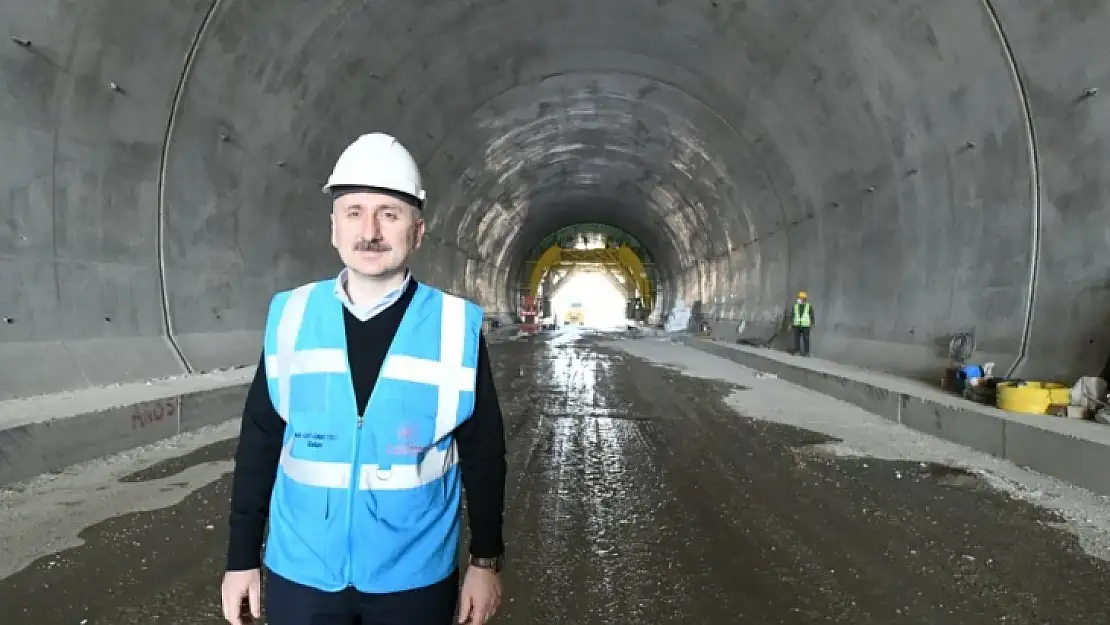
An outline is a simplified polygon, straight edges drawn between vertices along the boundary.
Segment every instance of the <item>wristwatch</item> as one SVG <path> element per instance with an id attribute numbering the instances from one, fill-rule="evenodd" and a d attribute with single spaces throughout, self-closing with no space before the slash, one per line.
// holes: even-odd
<path id="1" fill-rule="evenodd" d="M 496 557 L 490 558 L 482 558 L 471 556 L 469 562 L 470 566 L 486 569 L 489 569 L 498 574 L 504 567 L 504 554 L 501 554 Z"/>

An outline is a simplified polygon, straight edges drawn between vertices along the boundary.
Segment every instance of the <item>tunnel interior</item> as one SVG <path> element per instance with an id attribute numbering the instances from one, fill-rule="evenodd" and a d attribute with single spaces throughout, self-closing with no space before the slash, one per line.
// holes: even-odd
<path id="1" fill-rule="evenodd" d="M 932 380 L 955 333 L 974 334 L 977 359 L 1026 376 L 1058 378 L 1097 373 L 1110 349 L 1110 260 L 1100 252 L 1110 238 L 1110 107 L 1105 33 L 1110 31 L 1110 5 L 1086 1 L 940 0 L 786 2 L 779 0 L 609 0 L 405 2 L 211 0 L 187 4 L 145 0 L 0 2 L 11 39 L 0 46 L 0 136 L 6 166 L 0 169 L 0 274 L 0 400 L 254 364 L 267 303 L 275 291 L 335 275 L 340 266 L 328 242 L 328 202 L 319 189 L 341 149 L 365 131 L 393 133 L 417 157 L 429 192 L 428 236 L 412 267 L 421 280 L 477 301 L 491 317 L 512 314 L 511 292 L 528 251 L 546 236 L 575 223 L 609 223 L 641 241 L 658 266 L 662 311 L 695 306 L 726 340 L 741 321 L 755 335 L 775 337 L 794 292 L 806 289 L 815 307 L 814 352 L 826 358 Z"/>

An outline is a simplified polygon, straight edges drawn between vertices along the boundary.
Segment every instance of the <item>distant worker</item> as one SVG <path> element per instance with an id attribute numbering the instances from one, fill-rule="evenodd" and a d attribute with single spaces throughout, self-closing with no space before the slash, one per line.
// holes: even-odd
<path id="1" fill-rule="evenodd" d="M 449 625 L 458 606 L 459 622 L 484 624 L 501 605 L 502 528 L 506 463 L 502 418 L 482 330 L 483 312 L 477 305 L 417 281 L 406 267 L 410 256 L 419 247 L 426 228 L 421 215 L 425 198 L 418 167 L 409 152 L 394 138 L 374 132 L 360 137 L 340 155 L 324 191 L 332 197 L 331 240 L 346 268 L 335 278 L 311 283 L 273 296 L 265 324 L 262 355 L 246 399 L 233 477 L 227 569 L 222 584 L 223 617 L 233 625 L 261 618 L 262 535 L 269 520 L 264 561 L 267 572 L 266 612 L 269 625 L 355 624 L 398 625 Z M 459 592 L 460 482 L 466 493 L 471 532 L 469 565 Z"/>
<path id="2" fill-rule="evenodd" d="M 815 316 L 812 305 L 808 301 L 806 291 L 800 291 L 792 312 L 792 325 L 794 336 L 794 353 L 804 356 L 808 356 L 810 351 L 810 331 L 815 321 Z"/>

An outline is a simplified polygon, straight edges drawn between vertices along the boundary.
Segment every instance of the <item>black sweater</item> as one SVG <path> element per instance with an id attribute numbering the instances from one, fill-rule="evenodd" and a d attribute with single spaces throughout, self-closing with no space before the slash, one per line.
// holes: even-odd
<path id="1" fill-rule="evenodd" d="M 227 563 L 227 570 L 245 570 L 260 567 L 262 545 L 286 422 L 277 413 L 269 397 L 264 357 L 262 357 L 247 395 L 234 467 L 230 520 L 230 533 Z M 477 557 L 497 557 L 504 549 L 502 533 L 504 492 L 506 469 L 502 415 L 493 381 L 485 337 L 480 335 L 473 417 L 459 426 L 455 433 L 471 531 L 470 553 Z M 393 337 L 416 290 L 416 281 L 411 280 L 401 299 L 363 323 L 344 308 L 349 364 L 358 406 L 366 405 Z"/>

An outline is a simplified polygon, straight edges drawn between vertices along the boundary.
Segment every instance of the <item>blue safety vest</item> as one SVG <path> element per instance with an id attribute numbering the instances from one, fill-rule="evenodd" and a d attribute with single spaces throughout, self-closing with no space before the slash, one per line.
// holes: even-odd
<path id="1" fill-rule="evenodd" d="M 343 305 L 335 294 L 335 280 L 326 280 L 277 294 L 271 303 L 264 336 L 264 351 L 271 401 L 287 425 L 272 497 L 265 560 L 268 568 L 287 579 L 328 592 L 352 586 L 363 592 L 392 592 L 430 585 L 448 576 L 457 565 L 461 519 L 461 490 L 454 430 L 473 414 L 479 333 L 484 313 L 476 304 L 419 283 L 389 349 L 367 407 L 357 406 L 347 358 Z"/>

